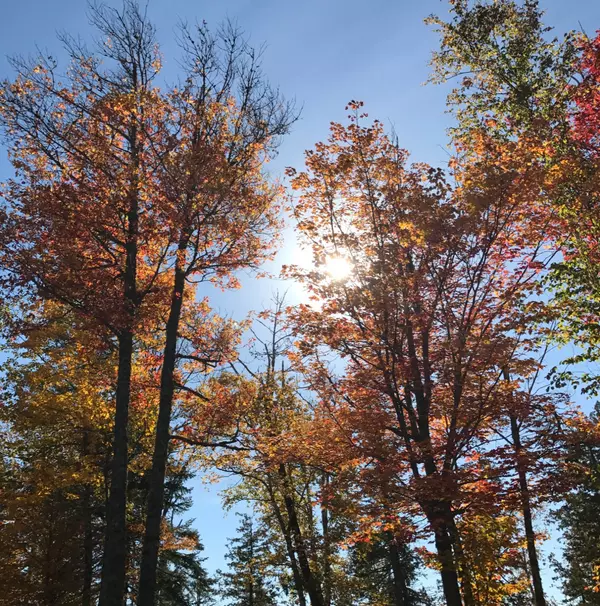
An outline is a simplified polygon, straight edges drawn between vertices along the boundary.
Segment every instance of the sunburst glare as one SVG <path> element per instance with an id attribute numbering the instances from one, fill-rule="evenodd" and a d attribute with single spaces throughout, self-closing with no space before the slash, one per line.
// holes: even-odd
<path id="1" fill-rule="evenodd" d="M 351 274 L 353 267 L 351 263 L 345 258 L 338 256 L 326 256 L 325 269 L 328 275 L 334 280 L 338 281 L 346 279 Z"/>

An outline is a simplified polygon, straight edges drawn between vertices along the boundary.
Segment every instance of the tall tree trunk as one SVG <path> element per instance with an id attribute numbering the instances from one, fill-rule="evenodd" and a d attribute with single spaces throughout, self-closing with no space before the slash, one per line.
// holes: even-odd
<path id="1" fill-rule="evenodd" d="M 429 506 L 427 514 L 429 522 L 433 529 L 438 560 L 441 568 L 441 575 L 443 590 L 447 606 L 463 606 L 459 584 L 459 580 L 455 560 L 450 529 L 451 512 L 447 503 L 434 503 Z"/>
<path id="2" fill-rule="evenodd" d="M 533 585 L 535 600 L 535 606 L 546 606 L 546 602 L 544 594 L 535 540 L 535 534 L 533 526 L 529 492 L 526 472 L 522 464 L 522 446 L 520 436 L 520 432 L 517 420 L 512 414 L 510 418 L 511 426 L 511 431 L 516 458 L 521 502 L 524 521 L 528 555 Z"/>
<path id="3" fill-rule="evenodd" d="M 185 272 L 178 257 L 175 273 L 169 317 L 167 323 L 165 344 L 160 388 L 159 411 L 155 434 L 155 440 L 151 471 L 149 477 L 149 488 L 145 532 L 143 542 L 138 599 L 138 606 L 154 606 L 156 586 L 158 556 L 160 543 L 160 532 L 164 501 L 164 485 L 169 447 L 169 433 L 174 390 L 174 375 L 176 363 L 176 351 L 185 284 Z M 180 253 L 184 251 L 188 240 L 179 244 Z"/>
<path id="4" fill-rule="evenodd" d="M 284 538 L 294 581 L 294 585 L 297 593 L 299 606 L 306 606 L 306 599 L 302 577 L 299 569 L 289 525 L 285 523 L 285 520 L 278 504 L 271 485 L 269 481 L 268 490 L 274 512 Z"/>
<path id="5" fill-rule="evenodd" d="M 127 537 L 126 516 L 128 456 L 128 422 L 131 391 L 131 381 L 135 314 L 139 305 L 137 286 L 137 269 L 139 222 L 139 163 L 138 130 L 134 117 L 128 133 L 128 138 L 131 154 L 131 177 L 128 198 L 129 203 L 127 215 L 127 240 L 125 245 L 124 298 L 125 325 L 120 331 L 118 338 L 119 359 L 118 363 L 114 426 L 113 431 L 113 456 L 111 470 L 110 492 L 106 512 L 106 531 L 102 567 L 99 606 L 123 606 L 125 598 Z"/>
<path id="6" fill-rule="evenodd" d="M 290 534 L 288 529 L 285 535 L 286 546 L 290 560 L 290 564 L 292 571 L 295 586 L 298 599 L 299 606 L 307 606 L 306 598 L 302 579 Z"/>
<path id="7" fill-rule="evenodd" d="M 131 373 L 133 349 L 133 335 L 131 331 L 124 331 L 119 338 L 119 356 L 115 419 L 113 433 L 113 456 L 111 468 L 110 491 L 106 511 L 106 531 L 103 557 L 99 606 L 123 606 L 125 589 L 127 538 L 126 527 L 126 497 L 128 457 L 128 442 L 127 431 L 130 395 Z"/>
<path id="8" fill-rule="evenodd" d="M 394 536 L 389 543 L 389 556 L 392 569 L 394 598 L 394 606 L 409 606 L 410 602 L 409 589 L 407 584 L 407 580 L 400 557 L 398 545 Z"/>
<path id="9" fill-rule="evenodd" d="M 511 433 L 516 462 L 519 484 L 519 489 L 523 514 L 528 554 L 533 584 L 534 598 L 535 606 L 546 606 L 546 602 L 544 594 L 535 540 L 535 533 L 533 527 L 531 506 L 526 472 L 523 466 L 522 455 L 522 446 L 519 426 L 517 417 L 511 413 L 510 417 Z M 503 369 L 503 376 L 506 381 L 510 381 L 510 375 L 508 369 Z"/>
<path id="10" fill-rule="evenodd" d="M 447 606 L 463 606 L 451 531 L 454 522 L 451 504 L 447 501 L 432 501 L 423 502 L 422 506 L 434 534 L 434 538 L 440 570 L 443 590 Z M 428 427 L 425 432 L 426 438 L 426 456 L 424 461 L 425 473 L 430 477 L 438 474 L 434 459 L 431 455 L 431 444 Z"/>
<path id="11" fill-rule="evenodd" d="M 283 484 L 284 494 L 284 501 L 289 522 L 290 529 L 295 543 L 295 549 L 298 555 L 299 568 L 303 579 L 303 584 L 306 588 L 309 595 L 311 606 L 324 606 L 324 601 L 321 587 L 311 569 L 309 560 L 307 555 L 297 514 L 295 504 L 292 498 L 286 471 L 285 465 L 281 464 L 279 468 L 279 473 Z"/>

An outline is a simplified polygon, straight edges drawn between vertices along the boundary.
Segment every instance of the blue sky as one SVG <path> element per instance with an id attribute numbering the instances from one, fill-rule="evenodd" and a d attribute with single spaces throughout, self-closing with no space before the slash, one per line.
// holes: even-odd
<path id="1" fill-rule="evenodd" d="M 256 46 L 265 43 L 264 70 L 272 83 L 280 86 L 283 93 L 303 106 L 302 117 L 281 147 L 279 157 L 270 165 L 274 176 L 280 176 L 285 166 L 301 167 L 304 150 L 327 136 L 329 121 L 345 119 L 344 105 L 351 99 L 363 100 L 371 117 L 376 117 L 395 129 L 402 146 L 410 150 L 415 160 L 441 165 L 447 159 L 445 130 L 450 123 L 445 111 L 445 89 L 423 84 L 428 77 L 430 52 L 437 46 L 437 37 L 422 20 L 431 13 L 444 14 L 447 5 L 446 0 L 324 0 L 291 1 L 287 0 L 151 0 L 148 11 L 157 26 L 163 53 L 167 80 L 176 75 L 178 50 L 174 42 L 174 30 L 179 20 L 206 20 L 211 27 L 228 17 L 236 20 Z M 62 30 L 88 38 L 90 33 L 84 0 L 4 0 L 0 25 L 0 77 L 11 76 L 5 55 L 33 53 L 36 46 L 60 58 L 55 32 Z M 208 565 L 211 570 L 223 565 L 224 537 L 233 533 L 237 522 L 233 515 L 224 518 L 216 490 L 195 487 L 193 511 L 209 557 Z M 600 27 L 600 2 L 596 0 L 541 0 L 542 6 L 547 9 L 547 23 L 556 27 L 558 34 L 581 25 L 589 34 Z M 251 308 L 257 309 L 266 304 L 276 283 L 247 278 L 241 291 L 217 297 L 220 311 L 242 317 Z M 273 270 L 294 258 L 296 251 L 291 234 Z M 5 151 L 0 149 L 0 180 L 11 174 Z"/>

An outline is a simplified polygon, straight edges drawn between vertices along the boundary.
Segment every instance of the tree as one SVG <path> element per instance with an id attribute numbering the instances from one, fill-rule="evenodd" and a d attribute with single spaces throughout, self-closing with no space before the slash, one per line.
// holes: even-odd
<path id="1" fill-rule="evenodd" d="M 2 477 L 3 507 L 0 527 L 5 590 L 0 600 L 8 604 L 92 604 L 97 591 L 97 570 L 102 556 L 99 547 L 104 528 L 106 477 L 110 451 L 110 425 L 115 356 L 95 335 L 82 332 L 72 322 L 73 316 L 61 306 L 46 304 L 43 309 L 28 309 L 29 327 L 26 339 L 10 340 L 4 348 L 6 358 L 2 383 L 3 401 L 0 417 L 4 430 L 2 455 L 6 473 Z"/>
<path id="2" fill-rule="evenodd" d="M 110 428 L 116 356 L 111 344 L 77 326 L 78 316 L 63 306 L 47 302 L 41 307 L 14 308 L 7 318 L 4 375 L 2 386 L 4 401 L 0 416 L 5 432 L 2 456 L 5 472 L 2 477 L 3 500 L 1 534 L 5 591 L 0 600 L 10 604 L 94 604 L 98 595 L 102 536 L 105 528 L 107 479 L 110 457 Z M 206 603 L 210 592 L 210 583 L 199 556 L 202 547 L 196 532 L 179 517 L 191 506 L 184 483 L 191 476 L 177 459 L 185 460 L 186 454 L 180 446 L 169 464 L 159 568 L 159 603 L 170 604 Z M 142 397 L 138 394 L 147 390 L 146 365 L 136 357 L 132 371 L 133 401 L 129 431 L 127 589 L 128 596 L 135 604 L 147 490 L 144 474 L 149 467 L 156 392 L 152 388 Z M 26 336 L 21 334 L 23 317 L 27 318 Z M 10 329 L 17 329 L 16 340 Z"/>
<path id="3" fill-rule="evenodd" d="M 240 524 L 237 530 L 238 535 L 230 541 L 229 549 L 225 557 L 228 562 L 229 571 L 221 574 L 220 582 L 222 586 L 221 594 L 231 606 L 271 606 L 276 604 L 276 595 L 268 575 L 269 548 L 266 542 L 263 530 L 257 526 L 249 514 L 240 514 Z"/>
<path id="4" fill-rule="evenodd" d="M 596 429 L 580 436 L 579 444 L 574 444 L 571 460 L 579 469 L 581 483 L 572 493 L 568 495 L 564 504 L 559 511 L 559 523 L 563 533 L 563 561 L 554 563 L 560 575 L 564 593 L 573 604 L 600 604 L 600 550 L 596 538 L 599 532 L 600 508 L 600 450 L 598 446 L 598 420 L 600 412 L 596 404 L 596 411 L 591 420 L 596 424 Z"/>
<path id="5" fill-rule="evenodd" d="M 469 570 L 472 583 L 474 603 L 480 606 L 488 604 L 504 604 L 519 596 L 526 595 L 531 600 L 529 579 L 524 561 L 524 542 L 518 528 L 518 517 L 510 515 L 477 515 L 470 518 L 466 516 L 458 526 L 466 566 Z"/>
<path id="6" fill-rule="evenodd" d="M 192 504 L 189 494 L 192 490 L 185 485 L 194 476 L 185 466 L 177 463 L 172 455 L 167 470 L 163 523 L 157 573 L 157 582 L 156 603 L 160 606 L 200 606 L 212 603 L 213 587 L 214 580 L 210 578 L 203 565 L 204 558 L 200 557 L 204 547 L 199 539 L 198 532 L 192 528 L 193 520 L 184 520 L 180 517 L 187 512 Z M 147 485 L 143 483 L 144 488 L 141 500 L 143 512 L 147 494 Z"/>
<path id="7" fill-rule="evenodd" d="M 483 134 L 502 142 L 518 139 L 529 149 L 527 163 L 538 162 L 546 170 L 546 181 L 541 196 L 553 207 L 559 232 L 558 244 L 563 258 L 556 258 L 546 284 L 554 291 L 551 305 L 559 326 L 551 336 L 560 343 L 575 343 L 582 351 L 564 361 L 568 368 L 555 371 L 556 386 L 563 387 L 568 382 L 593 394 L 597 387 L 594 373 L 574 369 L 578 363 L 597 360 L 595 327 L 598 308 L 597 259 L 597 140 L 598 76 L 597 63 L 598 39 L 589 39 L 583 35 L 568 31 L 562 40 L 550 38 L 537 0 L 528 0 L 521 3 L 510 0 L 495 2 L 461 0 L 451 4 L 451 20 L 431 19 L 440 32 L 441 48 L 433 57 L 434 81 L 445 81 L 460 76 L 459 84 L 448 97 L 450 105 L 458 120 L 452 131 L 453 141 L 465 150 L 473 149 L 475 140 Z"/>
<path id="8" fill-rule="evenodd" d="M 450 17 L 447 21 L 435 16 L 428 17 L 427 22 L 434 26 L 440 37 L 440 48 L 432 54 L 433 73 L 431 78 L 432 82 L 444 82 L 458 79 L 458 85 L 454 87 L 448 97 L 448 106 L 458 120 L 451 132 L 454 141 L 461 140 L 482 129 L 507 140 L 534 127 L 559 142 L 566 126 L 564 120 L 570 101 L 569 83 L 574 73 L 578 55 L 573 32 L 566 33 L 562 40 L 548 38 L 552 28 L 545 26 L 538 0 L 525 0 L 521 2 L 513 0 L 451 0 L 449 9 Z"/>
<path id="9" fill-rule="evenodd" d="M 569 405 L 565 397 L 559 394 L 533 393 L 540 369 L 530 377 L 528 391 L 522 390 L 517 398 L 512 392 L 511 377 L 506 369 L 504 373 L 505 386 L 510 390 L 507 396 L 507 428 L 496 432 L 501 443 L 492 454 L 499 471 L 514 480 L 507 482 L 507 502 L 511 501 L 511 493 L 516 497 L 512 506 L 518 510 L 523 520 L 528 564 L 527 568 L 532 582 L 534 600 L 544 599 L 538 552 L 540 537 L 534 530 L 533 513 L 547 503 L 559 501 L 579 481 L 567 462 L 574 431 L 584 431 L 587 425 L 580 411 Z M 497 529 L 509 530 L 505 521 Z"/>
<path id="10" fill-rule="evenodd" d="M 165 329 L 160 386 L 159 412 L 156 429 L 140 580 L 140 606 L 151 606 L 153 600 L 172 406 L 178 381 L 176 369 L 178 359 L 198 362 L 206 367 L 225 362 L 223 352 L 228 346 L 204 333 L 207 324 L 194 327 L 196 334 L 185 342 L 180 330 L 184 299 L 194 293 L 196 283 L 211 279 L 220 284 L 237 285 L 232 273 L 239 269 L 255 269 L 271 254 L 279 224 L 278 187 L 271 185 L 262 171 L 281 136 L 287 132 L 295 117 L 292 105 L 283 101 L 279 93 L 267 84 L 260 68 L 260 55 L 244 41 L 240 32 L 229 24 L 214 36 L 202 25 L 193 36 L 185 27 L 182 34 L 187 70 L 186 86 L 170 96 L 174 114 L 170 132 L 176 132 L 177 146 L 167 162 L 162 163 L 164 184 L 175 213 L 173 232 L 177 248 L 172 276 L 171 300 Z"/>
<path id="11" fill-rule="evenodd" d="M 548 244 L 561 251 L 562 259 L 557 258 L 548 281 L 554 290 L 555 298 L 551 305 L 562 330 L 553 332 L 551 338 L 565 342 L 575 338 L 588 352 L 567 361 L 572 363 L 586 359 L 591 350 L 583 337 L 580 322 L 582 307 L 589 306 L 579 294 L 593 285 L 592 273 L 581 272 L 589 260 L 585 244 L 594 232 L 594 221 L 587 212 L 581 214 L 582 202 L 576 198 L 587 188 L 585 170 L 573 142 L 571 119 L 573 100 L 578 98 L 571 85 L 579 68 L 579 52 L 574 33 L 566 34 L 563 40 L 549 39 L 538 0 L 527 0 L 523 3 L 507 0 L 496 2 L 460 0 L 452 3 L 448 22 L 435 17 L 429 20 L 437 26 L 441 39 L 440 50 L 433 56 L 434 80 L 445 81 L 458 77 L 459 83 L 447 98 L 458 123 L 451 131 L 453 142 L 466 154 L 478 154 L 479 141 L 492 139 L 499 145 L 519 140 L 527 160 L 522 166 L 538 164 L 547 175 L 538 195 L 541 201 L 545 200 L 553 219 L 555 234 L 548 237 Z M 521 444 L 520 425 L 526 421 L 522 416 L 510 414 L 510 432 L 516 459 L 527 544 L 536 604 L 545 604 L 531 515 L 530 498 L 524 451 Z M 558 374 L 557 386 L 565 386 L 565 378 L 573 378 L 568 370 Z M 584 121 L 585 110 L 579 113 L 579 132 Z"/>
<path id="12" fill-rule="evenodd" d="M 135 334 L 144 319 L 143 305 L 156 295 L 165 250 L 169 248 L 168 234 L 158 228 L 163 211 L 152 179 L 148 179 L 165 149 L 164 131 L 157 128 L 156 117 L 163 111 L 152 83 L 160 67 L 153 31 L 135 3 L 127 1 L 119 13 L 98 5 L 92 8 L 91 21 L 104 39 L 92 53 L 71 38 L 62 38 L 71 61 L 66 77 L 61 78 L 54 58 L 42 56 L 33 61 L 12 60 L 18 75 L 13 83 L 4 81 L 0 95 L 0 114 L 11 149 L 11 158 L 18 177 L 10 181 L 4 194 L 8 204 L 3 221 L 1 258 L 8 293 L 22 293 L 62 302 L 88 321 L 90 330 L 110 331 L 119 348 L 113 432 L 113 449 L 100 604 L 121 604 L 124 590 L 126 538 L 127 432 L 131 391 L 131 374 Z"/>
<path id="13" fill-rule="evenodd" d="M 189 456 L 185 449 L 171 451 L 167 470 L 164 511 L 161 528 L 161 541 L 157 573 L 156 604 L 168 606 L 179 606 L 212 604 L 213 592 L 213 580 L 204 568 L 202 555 L 203 547 L 197 531 L 193 527 L 194 520 L 186 520 L 184 516 L 191 506 L 190 489 L 185 484 L 194 476 L 189 470 Z M 126 584 L 126 601 L 136 605 L 139 601 L 139 583 L 145 521 L 145 514 L 148 492 L 147 474 L 149 470 L 151 447 L 149 443 L 145 469 L 130 470 L 128 486 L 128 538 Z"/>
<path id="14" fill-rule="evenodd" d="M 600 36 L 593 39 L 582 39 L 578 45 L 579 55 L 573 69 L 574 77 L 569 89 L 571 102 L 566 119 L 567 129 L 566 144 L 557 147 L 553 185 L 553 201 L 559 208 L 568 228 L 562 263 L 556 265 L 550 277 L 550 283 L 555 289 L 555 309 L 560 321 L 557 340 L 562 343 L 573 342 L 578 348 L 579 352 L 563 361 L 567 368 L 555 369 L 556 385 L 563 386 L 567 383 L 591 395 L 598 393 L 598 376 L 589 364 L 599 360 L 597 319 L 599 310 L 598 257 L 598 196 L 600 190 L 597 183 L 598 163 L 600 159 L 597 112 L 600 105 L 600 75 L 597 64 Z M 582 363 L 589 363 L 582 369 L 577 367 Z"/>
<path id="15" fill-rule="evenodd" d="M 467 498 L 471 508 L 487 506 L 496 488 L 477 465 L 476 453 L 484 448 L 489 430 L 503 418 L 499 378 L 509 359 L 525 375 L 533 369 L 533 361 L 526 356 L 517 333 L 531 311 L 520 306 L 537 287 L 536 276 L 552 256 L 543 249 L 548 221 L 536 200 L 539 174 L 535 165 L 524 175 L 487 161 L 482 149 L 477 161 L 453 162 L 458 186 L 453 192 L 440 171 L 422 165 L 406 168 L 406 154 L 384 135 L 380 123 L 361 127 L 358 104 L 353 104 L 350 126 L 332 125 L 330 139 L 307 153 L 307 171 L 293 175 L 292 186 L 301 194 L 295 208 L 300 232 L 312 246 L 316 267 L 309 271 L 293 268 L 291 274 L 307 284 L 318 306 L 302 305 L 294 313 L 300 357 L 305 356 L 310 386 L 318 392 L 323 407 L 319 417 L 332 417 L 341 441 L 352 443 L 383 477 L 394 478 L 386 490 L 412 509 L 416 504 L 427 518 L 434 535 L 447 604 L 461 604 L 454 529 L 457 504 Z M 342 279 L 327 273 L 327 259 L 343 259 L 354 269 Z M 323 344 L 343 360 L 343 373 L 328 364 Z"/>
<path id="16" fill-rule="evenodd" d="M 242 501 L 252 502 L 255 515 L 270 533 L 271 542 L 278 547 L 274 557 L 292 578 L 281 583 L 296 597 L 301 606 L 306 605 L 307 595 L 312 606 L 330 605 L 334 591 L 332 578 L 336 547 L 339 537 L 335 519 L 324 502 L 317 508 L 314 501 L 321 497 L 325 474 L 319 469 L 303 463 L 301 453 L 294 449 L 295 436 L 301 435 L 311 410 L 298 394 L 298 386 L 284 357 L 292 343 L 284 322 L 284 297 L 276 296 L 274 310 L 260 312 L 257 322 L 265 334 L 259 334 L 252 328 L 254 343 L 251 352 L 260 362 L 258 370 L 252 370 L 250 362 L 239 358 L 234 366 L 242 385 L 242 397 L 236 397 L 237 404 L 230 418 L 232 440 L 223 447 L 210 452 L 205 463 L 209 468 L 237 476 L 241 481 L 225 493 L 227 506 Z M 198 435 L 200 427 L 196 426 L 193 433 Z"/>
<path id="17" fill-rule="evenodd" d="M 161 325 L 160 393 L 141 568 L 140 604 L 153 604 L 171 411 L 178 377 L 177 362 L 182 359 L 202 370 L 220 361 L 228 344 L 216 342 L 224 332 L 206 334 L 208 324 L 196 324 L 191 340 L 181 333 L 182 314 L 190 313 L 184 324 L 207 319 L 203 304 L 195 305 L 194 283 L 209 280 L 222 286 L 235 286 L 234 270 L 255 268 L 270 255 L 277 240 L 279 187 L 270 184 L 261 169 L 295 117 L 292 105 L 266 84 L 260 70 L 260 55 L 251 49 L 233 26 L 225 26 L 214 36 L 203 25 L 194 32 L 182 29 L 185 74 L 182 87 L 162 91 L 152 83 L 162 64 L 152 25 L 134 0 L 126 0 L 121 11 L 99 5 L 92 8 L 91 19 L 104 40 L 91 53 L 72 38 L 63 38 L 72 62 L 63 84 L 52 59 L 43 57 L 32 63 L 14 60 L 18 75 L 14 82 L 3 84 L 0 107 L 18 177 L 10 182 L 6 194 L 9 205 L 3 228 L 2 264 L 8 273 L 8 289 L 21 288 L 30 295 L 64 302 L 90 321 L 90 328 L 110 331 L 120 347 L 117 383 L 110 498 L 100 603 L 121 604 L 124 589 L 126 537 L 127 436 L 133 358 L 147 328 Z"/>
<path id="18" fill-rule="evenodd" d="M 238 359 L 234 365 L 237 375 L 234 383 L 231 376 L 222 375 L 219 387 L 227 389 L 237 406 L 229 405 L 224 416 L 229 422 L 230 440 L 211 440 L 216 447 L 202 454 L 203 466 L 238 478 L 236 484 L 225 491 L 225 504 L 251 503 L 255 517 L 268 530 L 270 543 L 273 548 L 272 563 L 278 568 L 281 588 L 301 605 L 310 601 L 310 605 L 351 604 L 364 597 L 362 582 L 348 566 L 345 550 L 363 530 L 358 521 L 372 504 L 367 505 L 364 510 L 353 500 L 358 489 L 349 479 L 355 479 L 351 470 L 356 466 L 355 452 L 347 459 L 338 450 L 337 440 L 318 440 L 314 430 L 322 422 L 313 420 L 312 403 L 307 398 L 286 358 L 293 349 L 285 318 L 283 297 L 276 297 L 274 309 L 261 312 L 252 330 L 253 342 L 250 359 Z M 398 592 L 413 596 L 394 550 L 395 540 L 390 543 L 389 562 Z M 202 424 L 195 424 L 191 418 L 184 438 L 191 444 L 210 446 L 210 434 Z M 216 398 L 206 389 L 201 395 L 206 396 L 209 408 Z"/>
<path id="19" fill-rule="evenodd" d="M 377 604 L 384 606 L 425 606 L 431 603 L 423 591 L 416 591 L 409 586 L 415 579 L 420 562 L 415 552 L 388 533 L 383 533 L 368 542 L 358 542 L 351 548 L 349 558 L 349 572 L 359 580 L 358 603 Z M 398 576 L 402 577 L 403 583 L 398 582 Z M 402 569 L 399 576 L 397 569 Z"/>

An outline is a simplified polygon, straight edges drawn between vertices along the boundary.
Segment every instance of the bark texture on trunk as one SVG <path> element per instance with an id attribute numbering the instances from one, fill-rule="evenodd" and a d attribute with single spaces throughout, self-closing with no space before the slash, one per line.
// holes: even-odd
<path id="1" fill-rule="evenodd" d="M 131 378 L 134 347 L 134 327 L 136 311 L 139 305 L 137 283 L 138 240 L 139 232 L 139 150 L 137 125 L 134 118 L 127 135 L 131 153 L 131 179 L 128 193 L 127 236 L 125 247 L 125 262 L 123 288 L 123 325 L 118 334 L 118 348 L 119 354 L 115 403 L 115 416 L 113 432 L 113 454 L 109 497 L 106 514 L 106 531 L 103 554 L 99 606 L 123 606 L 126 590 L 127 544 L 126 512 L 127 498 L 128 446 L 128 422 L 131 391 Z M 132 88 L 137 89 L 138 84 L 137 71 L 132 78 Z"/>
<path id="2" fill-rule="evenodd" d="M 119 338 L 119 358 L 117 384 L 115 419 L 113 433 L 113 457 L 111 467 L 110 489 L 106 513 L 106 532 L 104 546 L 99 606 L 122 606 L 124 602 L 126 567 L 127 535 L 126 530 L 126 507 L 128 452 L 128 442 L 127 431 L 130 395 L 131 373 L 133 349 L 133 336 L 131 331 L 124 331 Z"/>
<path id="3" fill-rule="evenodd" d="M 327 514 L 326 510 L 323 510 L 322 515 L 322 521 L 324 530 L 323 539 L 324 544 L 323 555 L 323 586 L 324 606 L 331 606 L 332 600 L 332 586 L 331 563 L 330 546 L 328 533 L 326 528 L 327 520 Z"/>
<path id="4" fill-rule="evenodd" d="M 443 591 L 447 606 L 463 606 L 455 557 L 451 532 L 451 512 L 447 503 L 441 503 L 429 504 L 427 514 L 429 522 L 433 529 L 438 560 L 441 568 L 441 575 Z"/>
<path id="5" fill-rule="evenodd" d="M 155 600 L 158 558 L 160 543 L 160 532 L 164 502 L 164 486 L 169 449 L 169 433 L 174 390 L 174 375 L 176 364 L 178 336 L 185 284 L 185 272 L 178 263 L 175 270 L 174 282 L 169 316 L 166 328 L 166 337 L 161 375 L 159 413 L 156 428 L 152 466 L 149 476 L 149 487 L 144 538 L 143 542 L 138 599 L 138 606 L 154 606 Z M 185 245 L 180 243 L 180 249 Z"/>

